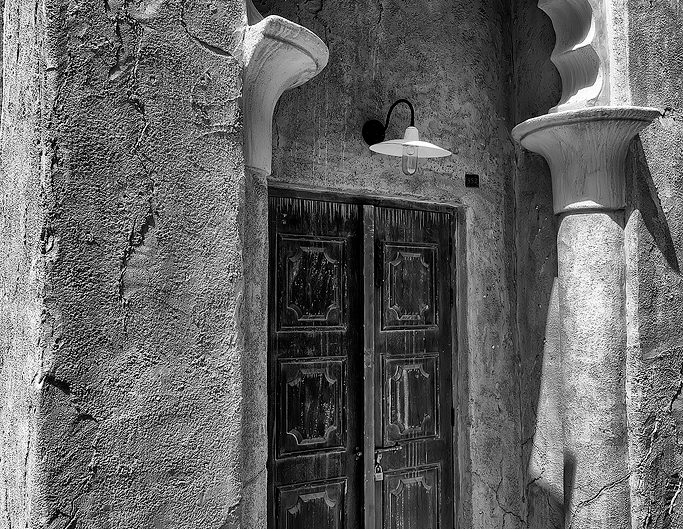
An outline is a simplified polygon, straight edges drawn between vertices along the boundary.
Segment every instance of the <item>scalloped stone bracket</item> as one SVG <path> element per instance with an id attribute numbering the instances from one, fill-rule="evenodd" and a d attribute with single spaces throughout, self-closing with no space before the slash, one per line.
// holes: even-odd
<path id="1" fill-rule="evenodd" d="M 629 82 L 629 56 L 628 52 L 629 28 L 625 0 L 538 0 L 538 7 L 548 15 L 552 22 L 556 36 L 556 45 L 550 57 L 562 78 L 562 96 L 557 105 L 551 109 L 551 113 L 596 106 L 622 106 L 630 104 L 631 98 Z"/>
<path id="2" fill-rule="evenodd" d="M 556 214 L 582 209 L 618 210 L 625 208 L 625 160 L 630 141 L 655 119 L 661 116 L 660 110 L 653 108 L 631 107 L 593 107 L 548 114 L 528 120 L 516 126 L 512 132 L 513 138 L 526 148 L 543 156 L 550 166 L 552 182 L 554 210 Z"/>
<path id="3" fill-rule="evenodd" d="M 549 112 L 556 112 L 588 106 L 610 104 L 610 68 L 604 0 L 539 0 L 538 7 L 551 18 L 556 35 L 556 44 L 551 56 L 551 60 L 557 68 L 562 80 L 562 96 L 559 103 Z"/>
<path id="4" fill-rule="evenodd" d="M 244 44 L 243 110 L 244 116 L 244 146 L 245 166 L 264 176 L 271 174 L 272 148 L 272 122 L 275 105 L 284 91 L 300 86 L 320 73 L 326 67 L 329 57 L 328 48 L 318 36 L 304 27 L 278 16 L 262 17 L 249 1 L 247 7 L 247 14 L 250 25 L 245 29 Z"/>

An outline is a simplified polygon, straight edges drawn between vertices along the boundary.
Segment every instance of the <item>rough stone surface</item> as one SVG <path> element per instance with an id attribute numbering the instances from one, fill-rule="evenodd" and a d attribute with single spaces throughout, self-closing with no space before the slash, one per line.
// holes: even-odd
<path id="1" fill-rule="evenodd" d="M 268 191 L 265 177 L 254 171 L 246 170 L 246 202 L 249 206 L 249 213 L 244 220 L 244 245 L 245 281 L 242 324 L 244 340 L 244 355 L 242 361 L 243 386 L 242 429 L 243 435 L 242 444 L 243 492 L 241 525 L 242 529 L 259 529 L 267 527 L 267 469 L 268 447 L 267 420 L 267 376 L 268 258 Z"/>
<path id="2" fill-rule="evenodd" d="M 514 176 L 516 207 L 516 279 L 518 342 L 521 384 L 520 400 L 522 440 L 523 509 L 528 527 L 534 529 L 560 528 L 564 526 L 562 400 L 560 391 L 562 376 L 559 346 L 559 306 L 557 282 L 557 219 L 553 213 L 553 200 L 549 168 L 543 157 L 517 146 Z M 559 74 L 550 60 L 555 38 L 550 19 L 538 8 L 536 0 L 518 0 L 513 2 L 512 43 L 514 51 L 514 106 L 513 125 L 546 113 L 560 100 L 561 91 Z"/>
<path id="3" fill-rule="evenodd" d="M 563 382 L 562 403 L 564 458 L 565 527 L 630 529 L 630 507 L 625 382 L 626 341 L 625 310 L 624 216 L 622 212 L 578 212 L 561 215 L 558 231 L 558 283 Z"/>
<path id="4" fill-rule="evenodd" d="M 631 146 L 628 175 L 631 198 L 626 229 L 628 331 L 628 381 L 632 502 L 633 506 L 633 528 L 657 529 L 683 526 L 683 402 L 680 398 L 683 379 L 683 279 L 681 272 L 683 257 L 683 44 L 679 31 L 683 24 L 683 11 L 679 2 L 654 2 L 629 0 L 627 4 L 630 32 L 628 73 L 633 104 L 659 107 L 665 110 L 664 117 L 643 132 Z"/>
<path id="5" fill-rule="evenodd" d="M 31 498 L 35 491 L 36 435 L 38 396 L 35 389 L 36 375 L 40 365 L 39 342 L 41 338 L 42 299 L 45 285 L 43 267 L 49 259 L 49 250 L 42 232 L 46 207 L 40 175 L 41 160 L 40 137 L 40 99 L 41 87 L 39 82 L 40 26 L 36 18 L 36 3 L 19 0 L 10 0 L 4 3 L 3 76 L 3 101 L 0 128 L 0 290 L 0 504 L 0 528 L 26 527 L 31 516 Z"/>
<path id="6" fill-rule="evenodd" d="M 3 348 L 2 387 L 8 398 L 3 407 L 3 480 L 12 481 L 2 501 L 1 527 L 235 527 L 239 526 L 241 457 L 242 346 L 237 330 L 238 306 L 243 287 L 241 225 L 244 200 L 240 110 L 241 68 L 230 35 L 246 21 L 243 3 L 161 2 L 13 2 L 6 6 L 5 49 L 14 51 L 16 38 L 21 38 L 17 62 L 31 66 L 22 74 L 12 61 L 5 75 L 6 106 L 3 110 Z M 41 105 L 40 127 L 35 118 Z"/>
<path id="7" fill-rule="evenodd" d="M 242 168 L 240 30 L 246 20 L 242 1 L 4 1 L 0 190 L 1 281 L 0 342 L 0 528 L 217 527 L 264 528 L 266 507 L 265 344 L 267 182 Z M 458 364 L 460 494 L 457 502 L 460 527 L 550 528 L 563 526 L 563 473 L 556 234 L 548 167 L 540 157 L 513 146 L 508 134 L 513 125 L 546 111 L 560 100 L 559 78 L 550 60 L 554 39 L 551 23 L 532 0 L 450 2 L 442 0 L 317 1 L 264 0 L 255 3 L 263 14 L 280 14 L 318 33 L 330 47 L 330 65 L 318 78 L 284 96 L 275 117 L 273 174 L 269 184 L 454 204 L 462 209 L 463 227 L 460 345 Z M 682 526 L 683 303 L 683 101 L 683 13 L 677 1 L 628 0 L 619 22 L 629 27 L 629 50 L 615 50 L 629 75 L 632 104 L 665 107 L 666 116 L 632 143 L 627 171 L 629 204 L 625 234 L 627 333 L 626 382 L 633 528 L 661 529 Z M 383 119 L 390 103 L 401 96 L 414 101 L 421 135 L 454 151 L 452 158 L 424 163 L 414 177 L 403 176 L 396 160 L 370 154 L 359 133 L 367 118 Z M 407 113 L 398 107 L 388 134 L 402 135 Z M 480 189 L 464 188 L 464 172 L 480 174 Z"/>

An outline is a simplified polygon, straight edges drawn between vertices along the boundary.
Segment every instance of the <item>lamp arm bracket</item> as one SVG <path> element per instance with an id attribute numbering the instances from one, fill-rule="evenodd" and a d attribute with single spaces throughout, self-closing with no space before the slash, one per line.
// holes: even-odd
<path id="1" fill-rule="evenodd" d="M 414 107 L 411 102 L 406 99 L 399 99 L 393 103 L 389 109 L 386 120 L 385 125 L 385 130 L 387 129 L 390 121 L 391 114 L 393 110 L 398 104 L 403 103 L 407 104 L 410 108 L 411 116 L 410 126 L 414 127 L 415 117 Z"/>

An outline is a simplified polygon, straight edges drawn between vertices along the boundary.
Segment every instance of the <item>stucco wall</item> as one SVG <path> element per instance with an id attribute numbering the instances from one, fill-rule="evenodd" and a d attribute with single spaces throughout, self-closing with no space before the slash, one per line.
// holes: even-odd
<path id="1" fill-rule="evenodd" d="M 257 354 L 264 351 L 264 313 L 248 307 L 265 307 L 265 181 L 244 171 L 241 148 L 239 29 L 246 21 L 241 1 L 45 2 L 7 1 L 5 5 L 2 140 L 0 159 L 2 279 L 0 383 L 2 429 L 0 527 L 238 527 L 241 510 L 243 527 L 263 527 L 265 468 L 264 377 Z M 466 288 L 458 300 L 461 318 L 459 358 L 459 516 L 462 527 L 560 527 L 562 523 L 562 460 L 558 373 L 555 221 L 547 166 L 541 158 L 513 146 L 508 133 L 514 124 L 547 111 L 559 99 L 559 78 L 549 60 L 554 38 L 550 22 L 532 0 L 516 0 L 510 9 L 490 0 L 352 2 L 265 0 L 256 3 L 263 14 L 280 14 L 317 32 L 330 48 L 330 65 L 317 79 L 285 95 L 276 111 L 272 184 L 454 204 L 462 208 L 465 221 L 462 254 Z M 667 108 L 667 114 L 632 144 L 629 160 L 629 206 L 626 217 L 629 424 L 634 527 L 680 526 L 683 479 L 680 430 L 683 377 L 683 284 L 679 264 L 683 257 L 683 144 L 681 8 L 676 2 L 628 2 L 629 52 L 630 91 L 633 103 Z M 403 176 L 396 160 L 370 154 L 359 133 L 367 118 L 383 119 L 391 101 L 406 96 L 416 104 L 417 124 L 423 136 L 454 151 L 452 158 L 423 164 L 415 176 Z M 389 134 L 401 135 L 408 115 L 397 107 Z M 464 188 L 464 172 L 480 174 L 481 189 Z"/>
<path id="2" fill-rule="evenodd" d="M 520 399 L 522 439 L 523 506 L 529 529 L 564 528 L 563 507 L 563 459 L 561 382 L 562 378 L 559 345 L 559 314 L 557 276 L 557 219 L 553 213 L 551 180 L 548 165 L 541 156 L 516 146 L 516 164 L 515 168 L 517 313 L 521 386 Z M 512 33 L 514 56 L 514 124 L 544 114 L 560 100 L 561 88 L 559 75 L 550 58 L 555 42 L 555 35 L 550 19 L 537 6 L 537 0 L 514 0 L 513 4 Z"/>
<path id="3" fill-rule="evenodd" d="M 683 526 L 683 433 L 683 401 L 680 397 L 683 383 L 683 279 L 681 272 L 683 257 L 683 41 L 680 36 L 683 25 L 683 6 L 678 2 L 653 2 L 628 0 L 629 46 L 629 83 L 633 104 L 665 108 L 665 116 L 644 131 L 630 148 L 628 173 L 631 209 L 627 211 L 626 245 L 627 261 L 629 413 L 634 517 L 633 526 L 657 529 Z"/>
<path id="4" fill-rule="evenodd" d="M 241 352 L 236 313 L 243 282 L 240 231 L 244 188 L 240 110 L 241 70 L 232 34 L 246 22 L 241 1 L 210 6 L 202 2 L 84 2 L 8 3 L 5 36 L 6 69 L 3 120 L 3 345 L 8 351 L 2 373 L 3 409 L 3 478 L 9 482 L 9 500 L 0 499 L 0 527 L 178 527 L 238 527 L 240 491 Z M 19 59 L 35 65 L 12 78 L 16 33 L 23 39 Z M 34 117 L 42 102 L 43 140 Z M 26 456 L 36 463 L 24 474 Z M 35 424 L 35 443 L 26 449 Z M 14 12 L 23 17 L 20 33 Z M 37 73 L 37 52 L 44 69 Z M 31 31 L 35 20 L 45 29 Z M 9 126 L 21 127 L 8 136 Z"/>
<path id="5" fill-rule="evenodd" d="M 32 478 L 35 465 L 37 395 L 35 391 L 36 375 L 40 363 L 41 317 L 41 300 L 44 289 L 45 246 L 41 237 L 46 198 L 41 191 L 40 168 L 41 162 L 39 117 L 40 113 L 39 49 L 39 24 L 35 17 L 35 2 L 8 0 L 4 5 L 3 71 L 4 75 L 0 139 L 0 350 L 0 474 L 0 527 L 24 527 L 31 514 L 30 496 L 35 487 Z"/>
<path id="6" fill-rule="evenodd" d="M 510 80 L 509 10 L 496 1 L 412 1 L 352 2 L 263 0 L 255 3 L 263 14 L 279 14 L 302 24 L 321 36 L 330 49 L 329 66 L 315 79 L 299 89 L 283 94 L 275 118 L 272 184 L 463 205 L 466 219 L 466 262 L 460 263 L 461 271 L 467 274 L 467 298 L 460 300 L 459 309 L 467 317 L 460 354 L 463 398 L 460 403 L 461 527 L 521 527 L 521 447 L 519 387 L 519 360 L 515 349 L 514 250 L 513 145 L 509 138 Z M 455 152 L 445 160 L 423 163 L 415 176 L 403 176 L 397 160 L 371 154 L 359 134 L 366 119 L 384 119 L 390 103 L 403 96 L 415 103 L 417 126 L 424 137 Z M 397 106 L 387 136 L 402 135 L 409 116 L 405 109 Z M 464 188 L 464 172 L 480 174 L 481 189 Z"/>

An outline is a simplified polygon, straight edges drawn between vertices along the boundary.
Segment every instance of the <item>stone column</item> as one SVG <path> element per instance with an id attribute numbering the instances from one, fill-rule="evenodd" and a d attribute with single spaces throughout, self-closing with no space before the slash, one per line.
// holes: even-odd
<path id="1" fill-rule="evenodd" d="M 553 188 L 554 212 L 561 217 L 558 232 L 558 273 L 563 381 L 563 397 L 565 526 L 583 529 L 625 529 L 630 527 L 630 506 L 625 383 L 626 326 L 625 313 L 624 215 L 625 199 L 625 158 L 630 140 L 660 114 L 657 109 L 637 108 L 596 107 L 544 115 L 524 122 L 513 129 L 513 136 L 526 148 L 544 156 L 550 166 Z"/>

